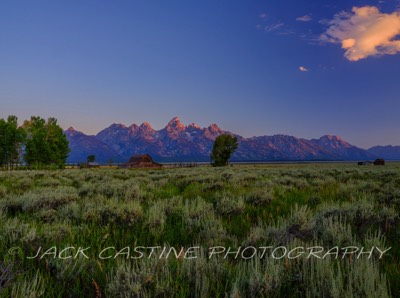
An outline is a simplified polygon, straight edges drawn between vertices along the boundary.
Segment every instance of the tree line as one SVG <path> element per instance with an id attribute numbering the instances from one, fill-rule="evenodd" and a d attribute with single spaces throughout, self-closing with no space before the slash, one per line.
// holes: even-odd
<path id="1" fill-rule="evenodd" d="M 40 168 L 49 167 L 64 168 L 70 150 L 68 141 L 62 129 L 58 124 L 56 118 L 51 117 L 46 120 L 38 116 L 32 116 L 29 120 L 25 120 L 22 125 L 18 125 L 18 118 L 12 115 L 5 119 L 0 119 L 0 164 L 2 168 L 9 169 L 14 169 L 23 163 L 32 168 Z"/>

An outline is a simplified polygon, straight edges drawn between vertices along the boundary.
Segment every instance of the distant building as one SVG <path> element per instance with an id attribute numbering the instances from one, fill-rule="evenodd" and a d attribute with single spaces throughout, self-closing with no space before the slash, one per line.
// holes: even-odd
<path id="1" fill-rule="evenodd" d="M 78 164 L 78 167 L 81 168 L 100 168 L 100 164 L 96 162 L 87 162 L 89 163 L 84 163 Z"/>
<path id="2" fill-rule="evenodd" d="M 374 161 L 374 165 L 385 165 L 385 160 L 383 159 L 377 159 Z"/>
<path id="3" fill-rule="evenodd" d="M 120 164 L 119 167 L 122 168 L 161 168 L 162 166 L 163 165 L 154 162 L 151 156 L 147 154 L 142 154 L 144 155 L 133 155 L 128 162 Z"/>
<path id="4" fill-rule="evenodd" d="M 358 162 L 358 165 L 373 165 L 373 162 L 369 161 L 365 161 L 361 162 Z"/>
<path id="5" fill-rule="evenodd" d="M 96 162 L 89 162 L 88 165 L 89 168 L 99 168 L 100 166 L 100 164 Z"/>

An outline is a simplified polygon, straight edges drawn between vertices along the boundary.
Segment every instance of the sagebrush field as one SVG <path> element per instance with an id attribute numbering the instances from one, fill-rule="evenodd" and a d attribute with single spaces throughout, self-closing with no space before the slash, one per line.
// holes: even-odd
<path id="1" fill-rule="evenodd" d="M 76 170 L 0 172 L 0 296 L 7 297 L 398 297 L 400 293 L 400 237 L 399 222 L 400 200 L 400 164 L 390 163 L 385 166 L 362 166 L 336 163 L 331 164 L 273 165 L 237 165 L 221 168 L 204 166 L 193 168 L 149 170 L 95 169 Z M 284 252 L 297 247 L 306 250 L 313 247 L 333 248 L 354 247 L 389 249 L 381 259 L 376 250 L 372 255 L 343 254 L 343 249 L 320 258 L 305 255 L 292 259 Z M 210 248 L 237 250 L 250 247 L 245 253 L 209 256 Z M 196 246 L 197 258 L 187 258 L 178 252 Z M 158 248 L 149 256 L 149 247 L 157 246 L 173 252 L 167 257 L 163 257 Z M 267 250 L 264 257 L 258 257 L 262 247 L 278 248 L 271 258 L 271 250 Z M 70 254 L 79 248 L 88 248 L 84 253 Z M 143 247 L 141 256 L 135 248 Z"/>

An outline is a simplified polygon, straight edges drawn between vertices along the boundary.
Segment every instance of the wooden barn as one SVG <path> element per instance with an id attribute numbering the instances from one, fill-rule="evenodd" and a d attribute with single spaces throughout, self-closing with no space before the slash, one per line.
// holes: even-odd
<path id="1" fill-rule="evenodd" d="M 377 159 L 374 161 L 374 165 L 385 165 L 385 160 L 383 159 Z"/>
<path id="2" fill-rule="evenodd" d="M 128 162 L 119 165 L 120 168 L 161 168 L 162 165 L 154 162 L 152 158 L 149 154 L 145 154 L 141 155 L 133 155 Z"/>

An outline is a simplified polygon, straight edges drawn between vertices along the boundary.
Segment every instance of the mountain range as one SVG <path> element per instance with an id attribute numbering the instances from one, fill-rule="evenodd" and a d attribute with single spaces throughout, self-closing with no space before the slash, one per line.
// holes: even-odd
<path id="1" fill-rule="evenodd" d="M 350 144 L 338 136 L 326 135 L 318 139 L 309 140 L 285 135 L 263 136 L 247 138 L 223 130 L 214 124 L 204 128 L 193 123 L 186 126 L 182 124 L 179 118 L 175 117 L 162 130 L 154 130 L 149 123 L 145 122 L 139 126 L 135 124 L 128 126 L 120 124 L 113 124 L 101 131 L 96 135 L 87 135 L 70 127 L 65 133 L 70 144 L 71 152 L 67 160 L 68 163 L 76 163 L 86 161 L 88 155 L 94 154 L 98 162 L 102 163 L 127 161 L 133 154 L 150 154 L 156 162 L 208 162 L 213 143 L 216 137 L 222 134 L 230 134 L 237 137 L 239 145 L 230 161 L 315 161 L 330 160 L 334 161 L 349 160 L 370 160 L 378 157 L 389 159 L 400 159 L 400 147 L 387 146 L 387 147 L 378 146 L 367 150 L 359 148 Z"/>

